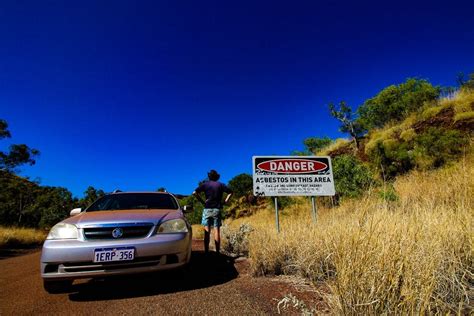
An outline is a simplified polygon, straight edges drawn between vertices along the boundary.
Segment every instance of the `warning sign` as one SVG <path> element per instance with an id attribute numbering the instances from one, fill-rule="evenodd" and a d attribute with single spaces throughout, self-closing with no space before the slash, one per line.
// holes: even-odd
<path id="1" fill-rule="evenodd" d="M 254 195 L 259 196 L 331 196 L 335 194 L 334 182 L 330 157 L 302 156 L 253 156 L 253 185 Z"/>

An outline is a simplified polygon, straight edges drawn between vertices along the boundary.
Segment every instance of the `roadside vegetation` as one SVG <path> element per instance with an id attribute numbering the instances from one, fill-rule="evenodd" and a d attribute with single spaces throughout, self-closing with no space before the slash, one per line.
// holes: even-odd
<path id="1" fill-rule="evenodd" d="M 304 141 L 305 149 L 298 154 L 320 154 L 332 156 L 337 196 L 330 198 L 318 198 L 318 223 L 312 223 L 309 198 L 282 198 L 283 209 L 280 216 L 281 234 L 276 234 L 274 208 L 269 200 L 259 205 L 260 209 L 247 216 L 236 216 L 227 221 L 228 229 L 237 236 L 244 226 L 250 230 L 245 242 L 247 248 L 239 252 L 248 252 L 252 273 L 257 276 L 282 274 L 300 276 L 314 283 L 335 314 L 396 314 L 467 313 L 472 310 L 474 269 L 473 259 L 474 233 L 474 156 L 472 146 L 474 126 L 474 104 L 473 75 L 456 92 L 453 88 L 446 97 L 440 97 L 442 89 L 431 85 L 425 80 L 410 79 L 404 84 L 388 87 L 366 102 L 355 112 L 342 102 L 339 107 L 332 105 L 329 109 L 341 123 L 341 130 L 349 134 L 352 139 L 333 141 L 321 147 L 309 145 L 326 143 L 326 139 L 310 138 Z M 233 249 L 234 238 L 225 238 L 224 249 Z"/>
<path id="2" fill-rule="evenodd" d="M 0 248 L 26 248 L 41 245 L 44 241 L 46 237 L 47 233 L 46 231 L 29 228 L 2 227 L 0 228 Z"/>
<path id="3" fill-rule="evenodd" d="M 472 153 L 455 165 L 434 171 L 415 171 L 398 178 L 391 186 L 395 198 L 384 198 L 384 186 L 371 188 L 362 198 L 345 200 L 339 207 L 331 208 L 320 205 L 317 224 L 312 224 L 310 203 L 306 198 L 299 198 L 281 214 L 281 234 L 276 234 L 274 212 L 271 206 L 249 217 L 242 217 L 231 222 L 230 226 L 237 232 L 242 225 L 252 226 L 253 232 L 249 235 L 248 249 L 253 274 L 258 276 L 285 274 L 302 276 L 317 284 L 326 284 L 329 291 L 320 293 L 337 314 L 398 314 L 439 313 L 467 311 L 472 299 L 473 255 L 474 191 L 474 159 Z"/>

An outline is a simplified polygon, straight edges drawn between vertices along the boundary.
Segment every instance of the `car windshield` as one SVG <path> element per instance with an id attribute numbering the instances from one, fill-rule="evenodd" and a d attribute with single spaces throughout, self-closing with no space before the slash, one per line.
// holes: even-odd
<path id="1" fill-rule="evenodd" d="M 94 211 L 115 210 L 145 209 L 179 209 L 175 199 L 170 194 L 146 193 L 123 193 L 121 194 L 113 194 L 104 196 L 96 201 L 85 210 L 88 212 Z"/>

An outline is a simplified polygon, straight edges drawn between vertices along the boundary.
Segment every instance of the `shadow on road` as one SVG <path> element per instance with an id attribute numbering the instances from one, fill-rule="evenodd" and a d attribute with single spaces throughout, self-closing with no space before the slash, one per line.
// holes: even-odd
<path id="1" fill-rule="evenodd" d="M 92 279 L 87 282 L 73 285 L 69 297 L 73 301 L 87 301 L 110 300 L 126 298 L 149 296 L 204 288 L 225 283 L 237 277 L 238 273 L 234 266 L 234 260 L 230 257 L 212 252 L 206 255 L 203 251 L 193 251 L 191 260 L 189 265 L 186 269 L 173 271 L 174 270 L 145 274 L 141 274 L 119 277 L 113 277 L 102 279 Z"/>
<path id="2" fill-rule="evenodd" d="M 27 246 L 20 248 L 0 248 L 0 260 L 28 254 L 42 249 L 37 246 L 32 246 L 26 247 Z"/>

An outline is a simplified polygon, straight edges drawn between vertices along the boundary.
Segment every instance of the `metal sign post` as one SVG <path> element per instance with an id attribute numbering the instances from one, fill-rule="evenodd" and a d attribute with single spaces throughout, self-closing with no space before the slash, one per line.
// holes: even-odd
<path id="1" fill-rule="evenodd" d="M 276 223 L 277 233 L 281 232 L 280 231 L 279 221 L 278 204 L 277 197 L 274 198 L 275 209 L 276 219 Z"/>
<path id="2" fill-rule="evenodd" d="M 314 196 L 312 196 L 311 199 L 312 208 L 312 212 L 313 222 L 316 223 L 317 221 L 317 209 L 316 200 Z"/>

